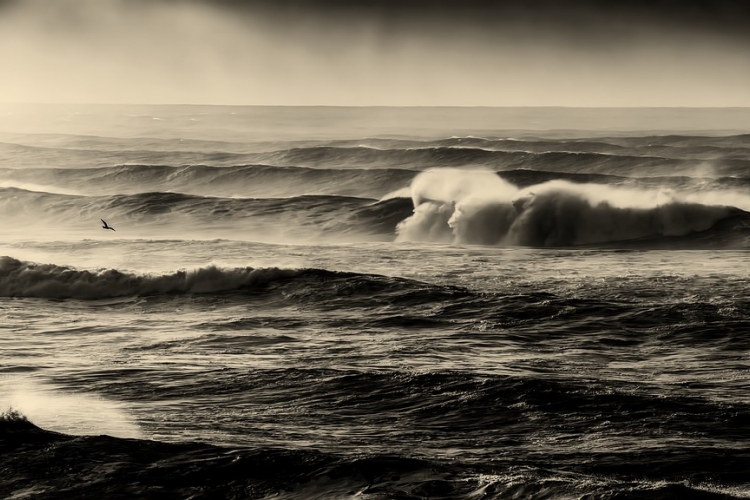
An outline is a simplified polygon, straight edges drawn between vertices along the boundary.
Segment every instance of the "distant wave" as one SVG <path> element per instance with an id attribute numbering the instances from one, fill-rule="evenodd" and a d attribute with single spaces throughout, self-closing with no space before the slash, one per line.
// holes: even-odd
<path id="1" fill-rule="evenodd" d="M 35 149 L 78 151 L 112 151 L 208 153 L 219 152 L 242 154 L 268 152 L 283 144 L 291 144 L 299 148 L 316 147 L 350 148 L 360 146 L 383 150 L 396 149 L 413 149 L 433 147 L 463 147 L 510 151 L 514 150 L 539 152 L 556 151 L 615 153 L 646 150 L 661 151 L 660 156 L 694 157 L 696 153 L 708 152 L 717 153 L 722 156 L 746 153 L 750 145 L 750 134 L 723 135 L 677 134 L 643 135 L 612 135 L 581 138 L 572 130 L 569 137 L 560 132 L 551 137 L 540 137 L 541 131 L 520 131 L 516 137 L 484 136 L 456 136 L 425 139 L 399 137 L 364 137 L 352 139 L 273 141 L 235 141 L 175 138 L 133 137 L 128 138 L 88 135 L 54 134 L 3 134 L 0 150 L 31 151 Z"/>
<path id="2" fill-rule="evenodd" d="M 0 188 L 14 188 L 59 194 L 130 195 L 147 192 L 174 192 L 212 197 L 251 198 L 285 198 L 303 195 L 336 195 L 379 199 L 406 187 L 419 172 L 405 168 L 323 168 L 263 165 L 239 165 L 224 167 L 201 165 L 174 166 L 149 164 L 127 164 L 109 167 L 87 168 L 40 168 L 14 169 L 0 168 Z M 493 169 L 504 179 L 520 187 L 525 187 L 557 179 L 580 183 L 614 184 L 639 186 L 666 187 L 677 189 L 694 188 L 750 188 L 750 176 L 745 174 L 730 176 L 653 175 L 641 176 L 587 172 L 572 172 L 525 168 L 511 169 L 506 166 L 501 169 Z"/>
<path id="3" fill-rule="evenodd" d="M 367 138 L 354 140 L 310 141 L 247 143 L 138 138 L 125 139 L 87 136 L 20 138 L 18 143 L 0 143 L 0 157 L 9 168 L 42 166 L 51 163 L 59 167 L 69 168 L 110 166 L 116 164 L 145 164 L 222 166 L 262 164 L 269 165 L 346 169 L 351 168 L 394 168 L 418 170 L 434 167 L 486 166 L 498 170 L 525 169 L 621 175 L 684 175 L 707 170 L 718 176 L 744 175 L 750 165 L 750 141 L 747 135 L 723 136 L 673 136 L 605 137 L 590 139 L 524 137 L 520 139 L 501 138 L 457 137 L 431 139 Z"/>
<path id="4" fill-rule="evenodd" d="M 0 188 L 0 219 L 7 228 L 64 231 L 98 228 L 99 217 L 106 217 L 114 226 L 142 231 L 189 227 L 193 237 L 199 236 L 202 231 L 223 231 L 228 236 L 262 231 L 269 236 L 282 233 L 292 233 L 304 227 L 308 235 L 380 235 L 377 239 L 392 240 L 397 224 L 411 213 L 410 201 L 405 198 L 394 198 L 381 201 L 366 198 L 326 195 L 297 196 L 286 198 L 225 198 L 165 192 L 149 192 L 136 194 L 89 197 L 39 192 L 13 188 Z"/>
<path id="5" fill-rule="evenodd" d="M 174 165 L 179 164 L 206 164 L 220 166 L 255 163 L 256 154 L 220 151 L 147 150 L 148 140 L 144 139 L 140 149 L 127 150 L 107 149 L 105 144 L 99 149 L 88 148 L 84 149 L 7 143 L 0 142 L 0 159 L 4 160 L 2 165 L 12 168 L 37 168 L 43 165 L 53 164 L 60 168 L 91 168 L 122 163 L 161 163 Z"/>
<path id="6" fill-rule="evenodd" d="M 456 137 L 428 139 L 372 138 L 353 140 L 270 142 L 263 145 L 209 141 L 184 144 L 176 140 L 85 138 L 48 138 L 48 148 L 0 144 L 0 157 L 9 159 L 0 170 L 0 223 L 18 239 L 32 234 L 78 238 L 97 229 L 100 216 L 119 229 L 111 237 L 183 237 L 187 227 L 192 238 L 233 238 L 282 243 L 307 242 L 323 237 L 330 241 L 407 241 L 504 245 L 553 246 L 608 245 L 637 241 L 650 245 L 701 234 L 701 244 L 744 244 L 738 235 L 745 233 L 750 201 L 745 193 L 750 186 L 749 134 L 723 137 L 693 136 L 600 137 L 581 140 L 572 139 Z M 34 168 L 15 168 L 15 153 L 36 164 Z M 82 165 L 69 166 L 81 159 L 77 154 L 89 155 Z M 65 143 L 83 148 L 66 150 Z M 117 151 L 98 147 L 109 143 Z M 40 168 L 45 163 L 58 168 Z"/>
<path id="7" fill-rule="evenodd" d="M 41 179 L 55 187 L 49 191 L 74 190 L 81 193 L 128 194 L 146 191 L 173 191 L 211 196 L 262 197 L 281 197 L 301 195 L 344 195 L 377 198 L 407 184 L 415 174 L 412 170 L 387 168 L 381 169 L 343 169 L 261 165 L 238 165 L 223 167 L 204 165 L 175 166 L 151 164 L 125 164 L 109 167 L 72 169 L 68 168 L 0 169 L 0 176 L 8 180 L 0 186 L 9 187 L 14 180 L 22 188 Z"/>
<path id="8" fill-rule="evenodd" d="M 660 156 L 670 158 L 746 158 L 750 149 L 750 134 L 722 136 L 675 135 L 616 136 L 589 138 L 541 138 L 526 132 L 523 138 L 478 137 L 464 136 L 425 140 L 382 138 L 371 138 L 352 141 L 337 141 L 326 144 L 331 146 L 344 147 L 364 145 L 382 149 L 414 149 L 434 147 L 477 148 L 488 150 L 505 151 L 527 151 L 539 153 L 552 152 L 580 152 L 620 155 Z"/>
<path id="9" fill-rule="evenodd" d="M 6 181 L 0 181 L 0 188 L 11 188 L 33 192 L 53 194 L 74 195 L 79 195 L 80 192 L 58 187 L 59 186 L 44 184 L 39 184 L 31 182 L 27 182 L 8 180 Z"/>
<path id="10" fill-rule="evenodd" d="M 710 171 L 713 175 L 744 175 L 750 167 L 750 160 L 745 156 L 697 158 L 677 156 L 663 156 L 655 154 L 669 152 L 649 150 L 642 152 L 627 150 L 615 152 L 550 150 L 488 149 L 477 147 L 431 145 L 411 148 L 381 149 L 361 146 L 345 147 L 321 146 L 294 148 L 259 156 L 261 162 L 277 165 L 298 165 L 311 167 L 362 168 L 395 168 L 422 170 L 433 167 L 453 167 L 480 166 L 498 170 L 527 169 L 574 173 L 593 173 L 632 176 L 661 175 L 691 175 L 696 172 Z"/>
<path id="11" fill-rule="evenodd" d="M 400 149 L 379 149 L 361 146 L 345 147 L 316 146 L 312 147 L 295 148 L 270 154 L 268 159 L 275 164 L 288 164 L 310 166 L 360 167 L 365 166 L 373 167 L 384 166 L 415 169 L 422 169 L 430 167 L 440 167 L 477 166 L 514 168 L 546 166 L 555 165 L 555 161 L 570 166 L 570 161 L 559 161 L 569 158 L 584 159 L 586 154 L 598 159 L 604 155 L 597 153 L 573 153 L 514 151 L 493 150 L 475 147 L 428 146 Z"/>

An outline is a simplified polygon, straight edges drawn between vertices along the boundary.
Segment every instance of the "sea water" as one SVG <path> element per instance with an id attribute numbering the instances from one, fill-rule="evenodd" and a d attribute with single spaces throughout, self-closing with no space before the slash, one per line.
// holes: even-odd
<path id="1" fill-rule="evenodd" d="M 125 497 L 188 498 L 742 498 L 750 496 L 750 334 L 749 261 L 750 111 L 737 109 L 387 108 L 5 105 L 0 116 L 0 496 L 18 498 Z"/>

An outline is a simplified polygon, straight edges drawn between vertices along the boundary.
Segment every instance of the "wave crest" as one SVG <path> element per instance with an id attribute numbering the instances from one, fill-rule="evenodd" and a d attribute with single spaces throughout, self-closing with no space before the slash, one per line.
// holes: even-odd
<path id="1" fill-rule="evenodd" d="M 479 171 L 470 172 L 451 169 L 427 171 L 417 176 L 412 184 L 413 215 L 397 226 L 398 239 L 402 241 L 429 241 L 492 245 L 563 246 L 612 243 L 650 238 L 677 237 L 708 230 L 722 220 L 747 213 L 740 209 L 720 203 L 724 200 L 750 204 L 750 200 L 727 197 L 726 193 L 711 192 L 682 194 L 670 190 L 642 189 L 596 184 L 579 184 L 558 180 L 520 189 L 496 176 L 493 172 Z"/>
<path id="2" fill-rule="evenodd" d="M 254 269 L 250 267 L 227 269 L 223 269 L 211 266 L 190 271 L 181 270 L 173 273 L 160 275 L 141 275 L 110 269 L 97 271 L 79 270 L 70 267 L 51 264 L 36 264 L 22 261 L 4 255 L 0 260 L 0 296 L 11 297 L 27 297 L 65 299 L 97 299 L 136 296 L 195 293 L 197 294 L 226 292 L 263 287 L 273 281 L 297 276 L 303 271 L 273 268 Z"/>

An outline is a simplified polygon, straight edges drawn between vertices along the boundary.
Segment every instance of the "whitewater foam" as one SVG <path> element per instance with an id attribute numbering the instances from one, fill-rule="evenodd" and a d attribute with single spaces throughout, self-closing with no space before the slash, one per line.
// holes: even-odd
<path id="1" fill-rule="evenodd" d="M 104 434 L 116 437 L 137 439 L 144 437 L 141 429 L 127 411 L 123 404 L 89 394 L 78 394 L 62 390 L 21 377 L 2 377 L 0 381 L 0 413 L 8 419 L 28 419 L 44 429 L 75 435 L 99 435 Z"/>
<path id="2" fill-rule="evenodd" d="M 80 193 L 76 191 L 51 185 L 33 183 L 14 181 L 2 181 L 0 184 L 0 188 L 20 189 L 31 192 L 56 194 L 65 195 L 79 195 Z"/>
<path id="3" fill-rule="evenodd" d="M 619 242 L 646 238 L 682 236 L 707 230 L 724 218 L 745 213 L 740 207 L 750 207 L 750 198 L 736 193 L 705 190 L 682 194 L 673 190 L 637 188 L 556 180 L 521 189 L 505 181 L 492 172 L 448 169 L 434 169 L 418 175 L 411 184 L 414 213 L 397 226 L 398 241 L 424 241 L 495 245 L 548 246 L 565 246 Z M 736 202 L 730 206 L 724 200 Z"/>

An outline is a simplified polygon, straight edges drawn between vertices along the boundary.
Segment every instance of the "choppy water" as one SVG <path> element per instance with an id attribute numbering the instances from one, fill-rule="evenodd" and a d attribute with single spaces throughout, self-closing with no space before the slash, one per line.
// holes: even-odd
<path id="1" fill-rule="evenodd" d="M 750 112 L 739 110 L 550 110 L 138 107 L 46 107 L 3 108 L 0 131 L 0 412 L 0 496 L 12 498 L 750 498 L 750 310 L 748 253 L 750 230 Z M 102 230 L 101 217 L 117 230 Z"/>

